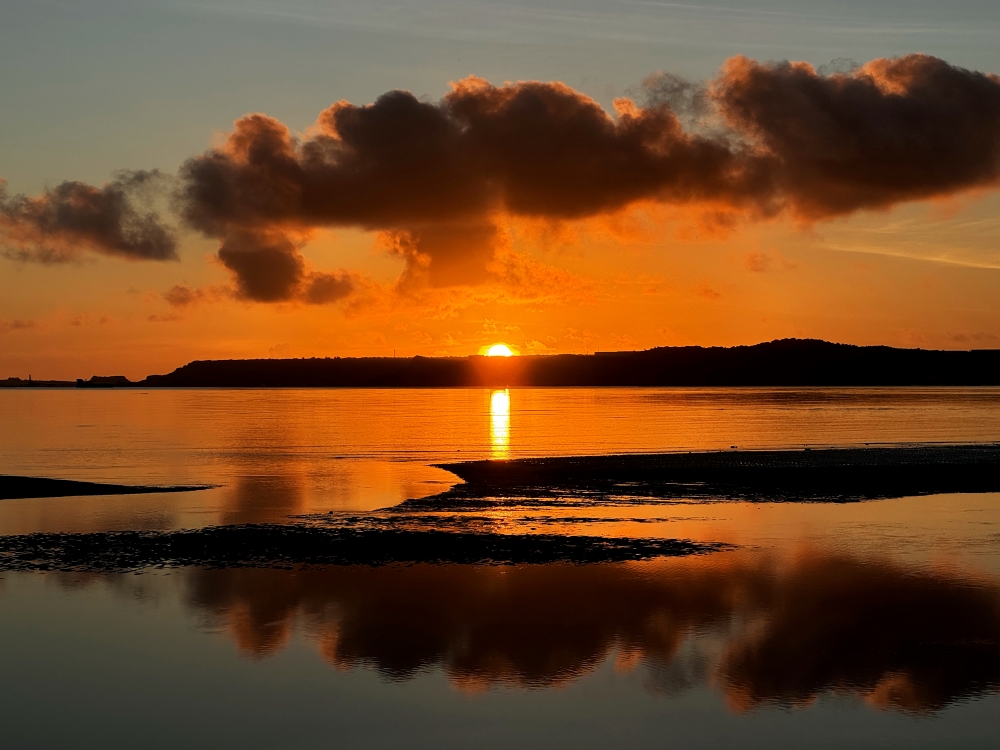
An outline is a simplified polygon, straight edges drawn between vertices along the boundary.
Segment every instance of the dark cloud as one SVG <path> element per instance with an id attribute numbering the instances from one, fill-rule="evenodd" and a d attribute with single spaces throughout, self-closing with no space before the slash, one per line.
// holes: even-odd
<path id="1" fill-rule="evenodd" d="M 809 222 L 998 184 L 1000 177 L 1000 77 L 956 67 L 928 55 L 910 55 L 861 65 L 841 60 L 819 70 L 805 63 L 760 63 L 740 56 L 729 60 L 715 79 L 700 85 L 663 72 L 645 80 L 639 97 L 616 100 L 614 114 L 562 83 L 520 82 L 496 86 L 474 76 L 458 82 L 442 100 L 428 103 L 404 91 L 390 91 L 364 107 L 340 101 L 322 112 L 315 126 L 299 137 L 279 121 L 258 113 L 242 117 L 223 144 L 187 161 L 181 168 L 173 203 L 189 227 L 220 241 L 219 260 L 233 275 L 237 296 L 250 301 L 324 303 L 350 295 L 353 283 L 347 275 L 310 270 L 294 241 L 324 227 L 354 227 L 383 233 L 386 245 L 407 263 L 400 285 L 446 286 L 492 281 L 499 250 L 509 242 L 501 223 L 509 216 L 555 221 L 610 214 L 640 202 L 691 208 L 692 216 L 723 225 L 785 214 Z M 84 250 L 133 259 L 176 259 L 174 236 L 151 207 L 150 190 L 163 179 L 157 172 L 123 173 L 102 188 L 67 181 L 34 197 L 0 195 L 0 242 L 7 257 L 53 263 L 76 257 Z M 171 305 L 189 304 L 171 290 Z"/>
<path id="2" fill-rule="evenodd" d="M 233 272 L 236 281 L 238 296 L 246 299 L 264 302 L 286 301 L 294 297 L 301 283 L 304 272 L 304 260 L 294 245 L 283 236 L 241 233 L 228 236 L 218 252 L 219 259 L 226 268 Z"/>
<path id="3" fill-rule="evenodd" d="M 306 230 L 319 226 L 353 226 L 389 232 L 393 249 L 408 261 L 407 278 L 423 277 L 436 286 L 486 281 L 499 234 L 491 218 L 501 212 L 549 218 L 576 218 L 619 209 L 635 201 L 652 198 L 671 201 L 714 200 L 724 195 L 729 204 L 757 204 L 765 174 L 754 157 L 737 153 L 723 142 L 687 134 L 669 107 L 625 107 L 616 120 L 595 102 L 561 84 L 525 83 L 496 87 L 475 78 L 463 81 L 440 103 L 423 102 L 407 92 L 392 91 L 366 107 L 339 102 L 321 114 L 315 134 L 297 140 L 282 123 L 259 114 L 241 119 L 226 144 L 184 164 L 178 204 L 189 225 L 226 243 L 245 231 Z"/>
<path id="4" fill-rule="evenodd" d="M 486 183 L 496 186 L 504 210 L 520 215 L 550 218 L 578 218 L 613 211 L 640 200 L 680 203 L 723 200 L 733 205 L 760 204 L 767 191 L 767 175 L 758 159 L 722 141 L 687 133 L 670 107 L 658 105 L 640 109 L 627 99 L 618 101 L 618 118 L 612 118 L 596 102 L 560 83 L 528 82 L 495 87 L 479 79 L 465 79 L 445 98 L 442 109 L 458 121 Z"/>
<path id="5" fill-rule="evenodd" d="M 309 304 L 325 304 L 337 301 L 346 297 L 354 290 L 354 283 L 347 274 L 336 274 L 324 272 L 313 272 L 308 277 L 302 292 L 302 299 Z"/>
<path id="6" fill-rule="evenodd" d="M 281 122 L 257 113 L 240 119 L 225 144 L 185 163 L 177 203 L 189 226 L 224 241 L 220 259 L 236 273 L 242 294 L 250 299 L 279 300 L 295 296 L 303 272 L 298 254 L 266 246 L 247 257 L 227 250 L 246 233 L 304 231 L 327 226 L 353 226 L 387 232 L 391 249 L 408 261 L 404 280 L 420 277 L 434 285 L 484 282 L 500 238 L 494 222 L 502 214 L 560 220 L 613 212 L 640 201 L 697 206 L 716 216 L 764 217 L 786 212 L 809 221 L 994 184 L 1000 176 L 1000 78 L 952 66 L 928 55 L 912 55 L 863 65 L 835 64 L 822 73 L 803 63 L 759 63 L 740 57 L 729 60 L 718 77 L 704 86 L 662 73 L 645 81 L 641 104 L 619 99 L 614 117 L 593 100 L 561 83 L 520 82 L 496 86 L 476 77 L 462 80 L 438 103 L 423 102 L 407 92 L 391 91 L 365 107 L 339 102 L 322 113 L 310 134 L 299 139 Z"/>
<path id="7" fill-rule="evenodd" d="M 883 209 L 897 203 L 949 194 L 965 189 L 996 184 L 1000 176 L 1000 76 L 971 72 L 926 55 L 910 55 L 898 59 L 877 59 L 849 72 L 822 76 L 805 63 L 762 64 L 742 57 L 730 59 L 712 86 L 712 96 L 730 126 L 770 158 L 776 188 L 785 203 L 800 216 L 813 219 L 846 214 L 862 209 Z"/>
<path id="8" fill-rule="evenodd" d="M 9 196 L 0 182 L 0 244 L 6 257 L 17 260 L 56 263 L 75 259 L 83 250 L 135 260 L 177 260 L 176 241 L 171 230 L 150 207 L 150 201 L 164 176 L 155 171 L 120 172 L 114 180 L 100 188 L 76 181 L 63 182 L 34 197 L 22 195 Z"/>
<path id="9" fill-rule="evenodd" d="M 340 102 L 321 114 L 315 135 L 296 140 L 283 124 L 259 114 L 240 119 L 226 144 L 184 164 L 180 207 L 189 224 L 213 237 L 250 229 L 351 225 L 374 229 L 427 232 L 432 225 L 479 221 L 497 211 L 550 218 L 575 218 L 618 209 L 640 199 L 678 202 L 724 199 L 732 203 L 759 203 L 765 176 L 755 158 L 722 142 L 686 133 L 674 113 L 665 105 L 641 109 L 628 102 L 614 119 L 594 101 L 562 84 L 527 82 L 496 87 L 478 78 L 462 80 L 439 104 L 423 102 L 407 92 L 393 91 L 364 107 Z"/>
<path id="10" fill-rule="evenodd" d="M 243 300 L 259 302 L 281 302 L 298 301 L 310 304 L 328 304 L 349 296 L 355 290 L 355 280 L 347 273 L 316 272 L 307 270 L 305 260 L 295 245 L 285 236 L 275 233 L 240 233 L 227 238 L 218 252 L 219 261 L 233 274 L 236 288 L 214 287 L 193 288 L 185 285 L 175 285 L 161 295 L 171 307 L 182 309 L 234 296 Z"/>
<path id="11" fill-rule="evenodd" d="M 218 252 L 219 261 L 234 275 L 237 296 L 242 299 L 259 302 L 280 302 L 298 300 L 313 304 L 329 303 L 347 296 L 353 290 L 353 282 L 347 274 L 307 272 L 305 261 L 298 249 L 286 236 L 273 232 L 239 232 L 227 236 Z"/>

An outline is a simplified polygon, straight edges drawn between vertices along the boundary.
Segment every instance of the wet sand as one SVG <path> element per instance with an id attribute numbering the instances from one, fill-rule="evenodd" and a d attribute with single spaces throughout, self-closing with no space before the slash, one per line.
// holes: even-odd
<path id="1" fill-rule="evenodd" d="M 208 489 L 213 485 L 173 486 L 142 486 L 111 484 L 37 477 L 0 475 L 0 500 L 13 499 L 108 495 L 143 494 L 170 492 L 185 492 Z"/>
<path id="2" fill-rule="evenodd" d="M 459 505 L 476 505 L 478 500 L 498 497 L 525 496 L 538 498 L 568 496 L 676 498 L 742 500 L 757 502 L 847 502 L 944 493 L 1000 491 L 1000 444 L 972 445 L 850 448 L 767 451 L 720 451 L 695 453 L 639 454 L 476 461 L 436 465 L 465 480 L 442 494 L 401 504 L 400 510 L 428 509 L 442 510 Z"/>
<path id="3" fill-rule="evenodd" d="M 126 572 L 148 567 L 284 567 L 310 565 L 369 565 L 424 563 L 496 564 L 617 562 L 704 553 L 730 548 L 730 545 L 671 539 L 641 539 L 548 535 L 521 535 L 380 529 L 327 528 L 310 526 L 261 524 L 224 526 L 168 532 L 125 531 L 81 534 L 43 533 L 0 537 L 0 571 L 73 571 Z"/>
<path id="4" fill-rule="evenodd" d="M 91 533 L 40 533 L 0 537 L 0 570 L 127 571 L 150 567 L 289 567 L 315 565 L 374 565 L 426 563 L 503 564 L 544 563 L 603 563 L 712 552 L 733 547 L 713 540 L 532 533 L 516 528 L 510 533 L 496 533 L 482 518 L 461 516 L 462 511 L 497 502 L 497 498 L 525 498 L 571 505 L 581 499 L 597 501 L 626 497 L 639 504 L 666 497 L 781 502 L 848 502 L 940 493 L 1000 491 L 1000 445 L 886 447 L 785 451 L 736 451 L 675 454 L 647 454 L 481 461 L 439 465 L 465 481 L 433 497 L 407 501 L 382 512 L 365 515 L 298 516 L 289 524 L 237 524 L 171 531 L 114 531 Z M 3 476 L 0 490 L 74 495 L 192 490 L 198 487 L 136 487 Z"/>

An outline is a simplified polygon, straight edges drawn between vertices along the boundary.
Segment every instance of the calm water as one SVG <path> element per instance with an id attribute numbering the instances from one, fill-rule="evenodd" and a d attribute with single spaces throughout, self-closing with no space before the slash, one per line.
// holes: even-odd
<path id="1" fill-rule="evenodd" d="M 932 495 L 846 505 L 672 501 L 628 506 L 510 507 L 485 513 L 482 522 L 507 533 L 553 533 L 672 537 L 734 543 L 732 552 L 629 564 L 205 570 L 150 570 L 138 575 L 0 573 L 0 746 L 6 747 L 679 747 L 994 747 L 1000 732 L 1000 494 Z M 294 522 L 302 514 L 364 512 L 443 491 L 455 477 L 428 464 L 470 458 L 679 450 L 915 443 L 1000 442 L 1000 389 L 529 389 L 508 391 L 438 390 L 0 391 L 0 473 L 129 483 L 210 483 L 218 487 L 196 493 L 0 501 L 0 534 L 133 528 L 165 529 L 225 523 Z"/>

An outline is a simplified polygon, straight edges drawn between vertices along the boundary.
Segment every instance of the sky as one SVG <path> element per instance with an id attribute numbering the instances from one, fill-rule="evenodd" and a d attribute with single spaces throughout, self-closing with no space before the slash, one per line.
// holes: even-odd
<path id="1" fill-rule="evenodd" d="M 738 345 L 789 337 L 945 349 L 1000 348 L 1000 4 L 983 1 L 716 2 L 347 0 L 8 0 L 0 5 L 0 180 L 0 377 L 66 378 L 164 373 L 195 358 L 464 355 L 501 341 L 522 354 L 647 348 L 665 345 Z"/>

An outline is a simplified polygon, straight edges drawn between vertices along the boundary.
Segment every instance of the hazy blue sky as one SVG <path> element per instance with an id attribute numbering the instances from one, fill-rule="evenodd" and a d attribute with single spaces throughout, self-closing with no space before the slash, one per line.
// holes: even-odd
<path id="1" fill-rule="evenodd" d="M 0 97 L 4 111 L 0 127 L 0 172 L 13 190 L 34 192 L 47 182 L 73 178 L 101 183 L 114 168 L 175 168 L 182 159 L 206 148 L 214 131 L 227 130 L 234 119 L 247 111 L 264 111 L 297 127 L 306 127 L 323 107 L 339 98 L 364 103 L 390 88 L 402 88 L 436 99 L 446 91 L 447 82 L 474 73 L 496 82 L 521 79 L 561 80 L 606 103 L 656 69 L 696 78 L 709 77 L 727 57 L 740 53 L 759 59 L 802 59 L 819 65 L 841 57 L 860 61 L 914 51 L 929 52 L 955 64 L 983 70 L 1000 71 L 1000 3 L 989 0 L 880 0 L 837 2 L 774 0 L 724 3 L 609 0 L 429 0 L 413 1 L 276 0 L 5 0 L 0 6 Z"/>

